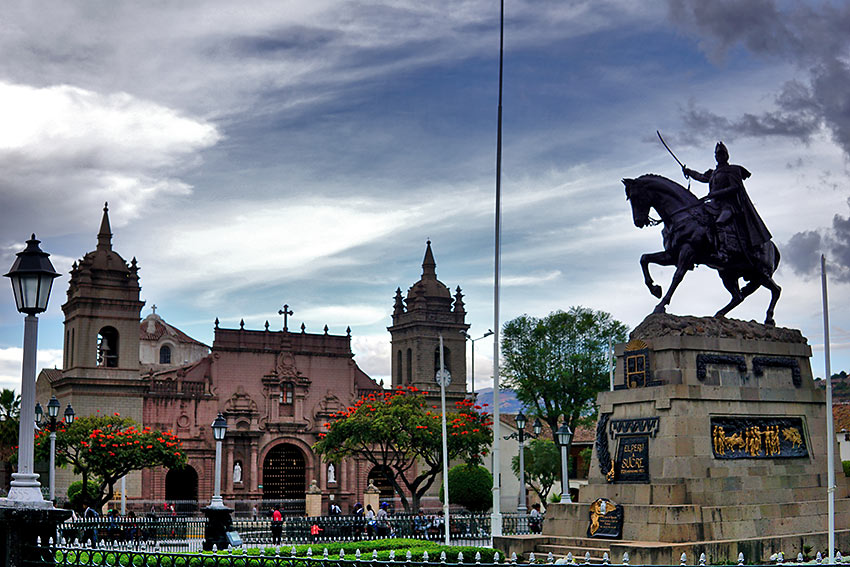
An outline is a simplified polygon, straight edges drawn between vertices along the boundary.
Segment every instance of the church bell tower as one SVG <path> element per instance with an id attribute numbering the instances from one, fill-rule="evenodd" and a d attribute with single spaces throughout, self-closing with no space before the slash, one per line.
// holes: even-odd
<path id="1" fill-rule="evenodd" d="M 451 382 L 446 391 L 448 399 L 455 401 L 466 396 L 466 338 L 462 333 L 470 327 L 465 321 L 466 312 L 461 291 L 459 285 L 453 297 L 448 287 L 436 278 L 436 262 L 428 240 L 422 267 L 421 279 L 410 287 L 404 299 L 400 287 L 396 292 L 392 319 L 393 323 L 388 329 L 391 334 L 392 364 L 392 384 L 394 388 L 398 386 L 414 386 L 425 392 L 429 398 L 439 398 L 439 384 L 434 380 L 440 367 L 439 336 L 443 337 L 445 368 L 451 376 Z"/>

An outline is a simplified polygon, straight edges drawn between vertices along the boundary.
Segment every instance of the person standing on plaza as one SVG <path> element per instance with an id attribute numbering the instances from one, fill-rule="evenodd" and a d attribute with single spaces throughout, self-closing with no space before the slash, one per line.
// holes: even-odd
<path id="1" fill-rule="evenodd" d="M 273 542 L 273 545 L 281 545 L 281 538 L 283 523 L 283 518 L 278 506 L 275 506 L 272 515 L 271 530 Z"/>

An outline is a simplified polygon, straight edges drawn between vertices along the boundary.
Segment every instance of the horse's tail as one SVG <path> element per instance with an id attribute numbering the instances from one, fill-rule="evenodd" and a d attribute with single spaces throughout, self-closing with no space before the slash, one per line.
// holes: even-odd
<path id="1" fill-rule="evenodd" d="M 778 248 L 775 243 L 771 239 L 770 243 L 773 249 L 773 262 L 772 273 L 774 273 L 778 268 L 780 261 L 781 256 Z"/>

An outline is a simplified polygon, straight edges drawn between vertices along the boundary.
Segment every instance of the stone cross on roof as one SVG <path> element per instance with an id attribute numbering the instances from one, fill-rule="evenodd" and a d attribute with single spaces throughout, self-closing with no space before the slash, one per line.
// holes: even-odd
<path id="1" fill-rule="evenodd" d="M 291 310 L 290 311 L 288 304 L 285 304 L 282 310 L 279 310 L 279 315 L 283 315 L 284 319 L 284 323 L 283 328 L 284 331 L 288 331 L 288 321 L 287 317 L 295 313 Z"/>

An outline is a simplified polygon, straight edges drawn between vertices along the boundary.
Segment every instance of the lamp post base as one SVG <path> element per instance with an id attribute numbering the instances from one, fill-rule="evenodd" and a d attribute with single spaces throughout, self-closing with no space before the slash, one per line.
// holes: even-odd
<path id="1" fill-rule="evenodd" d="M 202 509 L 208 520 L 205 529 L 203 547 L 204 551 L 211 551 L 214 545 L 219 550 L 229 548 L 229 543 L 227 536 L 227 532 L 233 529 L 232 524 L 231 513 L 233 510 L 224 506 L 217 506 L 211 505 Z"/>
<path id="2" fill-rule="evenodd" d="M 15 508 L 48 509 L 53 508 L 53 503 L 43 498 L 40 485 L 37 474 L 13 473 L 9 492 L 7 498 L 0 498 L 0 507 L 5 508 Z"/>

